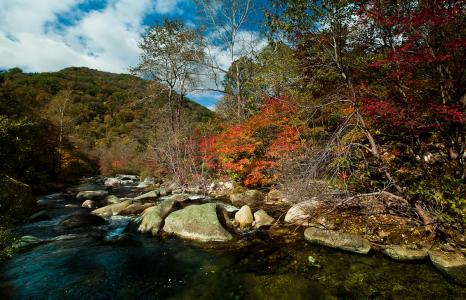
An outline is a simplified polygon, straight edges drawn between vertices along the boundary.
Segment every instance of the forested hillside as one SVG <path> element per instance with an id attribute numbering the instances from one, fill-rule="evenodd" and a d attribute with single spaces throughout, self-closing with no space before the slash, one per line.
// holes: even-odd
<path id="1" fill-rule="evenodd" d="M 46 182 L 67 180 L 65 176 L 95 173 L 100 168 L 103 172 L 117 171 L 140 172 L 146 146 L 152 134 L 159 123 L 163 123 L 166 113 L 167 94 L 164 87 L 127 74 L 115 74 L 84 68 L 68 68 L 58 72 L 44 73 L 24 73 L 19 69 L 12 69 L 0 74 L 0 102 L 2 139 L 1 148 L 2 162 L 1 171 L 38 188 Z M 193 122 L 205 121 L 211 117 L 211 111 L 186 99 L 182 103 L 182 110 Z"/>

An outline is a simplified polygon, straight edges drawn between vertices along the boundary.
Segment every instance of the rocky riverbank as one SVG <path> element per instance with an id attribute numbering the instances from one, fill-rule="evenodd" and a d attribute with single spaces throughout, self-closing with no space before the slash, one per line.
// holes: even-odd
<path id="1" fill-rule="evenodd" d="M 253 241 L 252 237 L 258 232 L 265 233 L 271 237 L 280 235 L 284 238 L 299 239 L 305 238 L 308 242 L 355 253 L 364 254 L 375 251 L 383 253 L 392 259 L 401 261 L 430 260 L 435 267 L 458 284 L 466 284 L 466 261 L 463 247 L 451 247 L 446 243 L 442 244 L 423 232 L 420 225 L 390 214 L 390 210 L 399 209 L 403 204 L 398 200 L 386 195 L 377 200 L 360 197 L 355 205 L 352 198 L 338 206 L 316 199 L 311 199 L 294 205 L 279 191 L 273 190 L 266 193 L 256 190 L 246 190 L 238 192 L 230 182 L 214 182 L 201 194 L 199 188 L 183 189 L 170 182 L 157 182 L 150 178 L 140 182 L 137 176 L 123 175 L 109 178 L 92 178 L 80 185 L 65 192 L 39 197 L 36 204 L 41 209 L 29 218 L 31 223 L 42 222 L 45 230 L 38 236 L 29 231 L 27 225 L 18 232 L 23 235 L 16 246 L 23 249 L 53 241 L 79 238 L 84 235 L 105 236 L 104 226 L 110 226 L 117 218 L 126 225 L 120 229 L 120 233 L 131 232 L 162 238 L 173 236 L 194 242 L 204 247 L 236 248 Z M 358 212 L 352 216 L 348 215 L 355 210 L 354 205 L 358 206 Z M 370 209 L 372 214 L 360 215 Z M 290 233 L 305 232 L 299 236 Z"/>

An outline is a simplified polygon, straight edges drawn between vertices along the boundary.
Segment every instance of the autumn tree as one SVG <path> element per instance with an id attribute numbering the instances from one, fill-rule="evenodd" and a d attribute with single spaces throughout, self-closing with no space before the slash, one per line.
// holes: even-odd
<path id="1" fill-rule="evenodd" d="M 361 1 L 358 13 L 361 23 L 365 28 L 363 38 L 372 42 L 365 49 L 373 58 L 370 63 L 370 69 L 377 81 L 366 89 L 364 100 L 366 113 L 378 119 L 383 118 L 386 124 L 394 125 L 401 129 L 406 137 L 403 141 L 413 154 L 423 157 L 431 150 L 424 146 L 433 132 L 438 132 L 441 138 L 436 140 L 443 144 L 443 149 L 436 149 L 450 159 L 445 161 L 446 171 L 459 178 L 466 180 L 466 171 L 464 157 L 466 146 L 465 118 L 466 104 L 463 99 L 466 91 L 465 61 L 466 55 L 465 47 L 466 43 L 466 7 L 458 1 L 440 0 L 436 1 L 402 1 L 398 2 L 382 1 Z"/>
<path id="2" fill-rule="evenodd" d="M 302 69 L 309 72 L 303 74 L 309 76 L 307 79 L 310 84 L 321 84 L 323 80 L 331 83 L 330 87 L 325 93 L 320 87 L 313 94 L 318 97 L 319 101 L 313 104 L 312 110 L 320 110 L 324 107 L 336 104 L 349 106 L 348 114 L 341 123 L 344 127 L 335 131 L 336 136 L 329 141 L 339 144 L 343 134 L 349 131 L 360 130 L 365 136 L 369 146 L 358 143 L 350 143 L 346 149 L 347 154 L 352 152 L 352 147 L 362 147 L 364 151 L 369 151 L 377 162 L 382 172 L 388 180 L 398 191 L 403 191 L 391 174 L 381 156 L 379 147 L 369 126 L 361 111 L 359 95 L 355 82 L 355 78 L 361 59 L 354 50 L 357 43 L 358 28 L 354 24 L 357 7 L 353 1 L 342 1 L 332 0 L 317 2 L 298 0 L 291 0 L 283 1 L 273 1 L 273 9 L 267 15 L 272 32 L 280 31 L 293 43 L 302 57 Z M 329 150 L 323 149 L 323 155 Z"/>

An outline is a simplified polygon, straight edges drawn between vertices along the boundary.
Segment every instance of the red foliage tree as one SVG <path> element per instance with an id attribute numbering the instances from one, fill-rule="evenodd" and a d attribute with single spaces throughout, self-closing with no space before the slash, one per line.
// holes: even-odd
<path id="1" fill-rule="evenodd" d="M 232 179 L 239 180 L 246 186 L 252 186 L 269 185 L 277 179 L 274 170 L 278 159 L 300 148 L 301 144 L 300 135 L 304 127 L 294 123 L 297 112 L 296 102 L 288 101 L 267 99 L 260 112 L 241 123 L 227 127 L 222 133 L 203 139 L 200 145 L 201 153 L 204 166 L 217 173 L 229 175 Z"/>

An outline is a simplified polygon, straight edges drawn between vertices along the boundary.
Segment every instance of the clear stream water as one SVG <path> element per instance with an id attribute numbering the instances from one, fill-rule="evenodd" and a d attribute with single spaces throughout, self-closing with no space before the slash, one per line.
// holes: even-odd
<path id="1" fill-rule="evenodd" d="M 129 218 L 113 217 L 108 220 L 109 224 L 97 229 L 102 235 L 84 237 L 89 232 L 81 232 L 81 238 L 45 243 L 17 254 L 0 266 L 0 299 L 306 299 L 466 299 L 466 289 L 451 282 L 431 266 L 429 262 L 403 263 L 393 261 L 380 254 L 358 255 L 309 244 L 301 239 L 289 239 L 282 236 L 270 235 L 265 230 L 243 238 L 249 241 L 246 246 L 234 249 L 221 249 L 197 245 L 173 238 L 157 239 L 124 231 Z M 27 225 L 22 231 L 40 236 L 54 235 L 53 226 L 59 226 L 52 220 Z M 311 266 L 307 258 L 312 255 L 322 267 Z"/>

